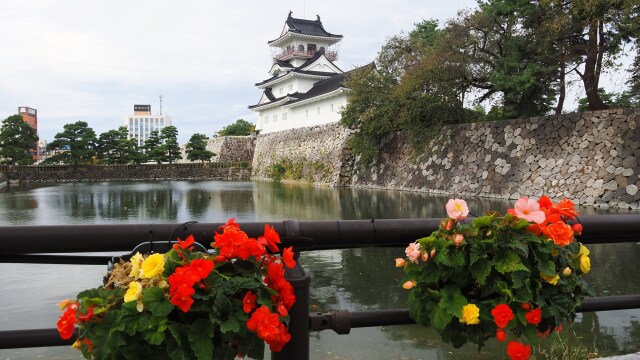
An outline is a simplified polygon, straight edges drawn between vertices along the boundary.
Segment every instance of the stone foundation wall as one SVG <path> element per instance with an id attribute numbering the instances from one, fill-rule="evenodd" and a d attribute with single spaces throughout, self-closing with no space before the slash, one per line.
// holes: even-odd
<path id="1" fill-rule="evenodd" d="M 166 165 L 92 166 L 80 166 L 74 170 L 72 166 L 57 166 L 16 168 L 6 174 L 9 180 L 23 182 L 56 182 L 79 181 L 125 181 L 148 180 L 248 180 L 250 176 L 250 170 L 237 167 L 226 168 L 213 166 L 212 164 L 178 164 Z"/>
<path id="2" fill-rule="evenodd" d="M 275 175 L 283 181 L 297 181 L 336 186 L 342 182 L 348 183 L 351 170 L 352 157 L 347 145 L 348 138 L 352 132 L 336 123 L 258 135 L 256 143 L 252 166 L 252 179 L 259 180 L 273 180 Z M 273 172 L 280 168 L 279 175 Z"/>
<path id="3" fill-rule="evenodd" d="M 210 160 L 213 162 L 240 162 L 244 161 L 251 163 L 253 156 L 255 145 L 255 139 L 251 136 L 223 136 L 221 137 L 215 137 L 208 140 L 206 149 L 215 153 L 216 155 Z M 185 146 L 181 148 L 183 158 L 178 162 L 183 163 L 188 163 Z"/>
<path id="4" fill-rule="evenodd" d="M 640 208 L 640 125 L 640 108 L 610 110 L 451 126 L 447 128 L 415 157 L 404 134 L 395 134 L 385 139 L 381 155 L 371 166 L 363 166 L 357 162 L 349 185 L 354 186 L 453 194 L 457 196 L 478 196 L 516 199 L 522 196 L 538 196 L 545 194 L 555 199 L 566 197 L 579 204 L 605 207 L 609 206 L 636 209 Z"/>

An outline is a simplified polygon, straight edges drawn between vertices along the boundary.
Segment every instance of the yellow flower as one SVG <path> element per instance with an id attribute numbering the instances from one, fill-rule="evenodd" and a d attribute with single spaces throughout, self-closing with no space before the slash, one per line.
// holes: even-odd
<path id="1" fill-rule="evenodd" d="M 586 274 L 587 273 L 590 271 L 590 259 L 588 255 L 582 255 L 580 258 L 580 268 L 582 272 Z"/>
<path id="2" fill-rule="evenodd" d="M 563 271 L 563 275 L 568 276 L 572 274 L 572 271 L 570 267 L 566 267 Z"/>
<path id="3" fill-rule="evenodd" d="M 163 254 L 156 253 L 151 255 L 141 263 L 141 278 L 151 278 L 162 273 L 164 270 L 164 258 Z"/>
<path id="4" fill-rule="evenodd" d="M 142 285 L 138 282 L 134 281 L 130 283 L 129 282 L 129 287 L 127 291 L 124 296 L 124 301 L 127 302 L 138 300 L 141 294 L 142 289 Z"/>
<path id="5" fill-rule="evenodd" d="M 140 266 L 143 261 L 143 259 L 142 255 L 138 252 L 136 252 L 136 253 L 130 260 L 132 267 L 132 269 L 129 275 L 129 276 L 133 277 L 138 278 L 140 274 Z"/>
<path id="6" fill-rule="evenodd" d="M 585 245 L 580 244 L 580 248 L 578 254 L 580 256 L 587 256 L 591 253 L 590 252 L 587 247 L 583 246 Z"/>
<path id="7" fill-rule="evenodd" d="M 81 350 L 83 342 L 84 341 L 78 340 L 77 340 L 72 344 L 72 348 L 76 349 Z"/>
<path id="8" fill-rule="evenodd" d="M 556 274 L 553 276 L 549 276 L 542 274 L 541 275 L 541 276 L 544 280 L 553 285 L 556 285 L 559 279 L 559 275 L 557 274 Z"/>
<path id="9" fill-rule="evenodd" d="M 469 325 L 474 325 L 479 323 L 480 322 L 479 317 L 479 308 L 474 304 L 468 304 L 462 307 L 462 316 L 459 321 L 462 323 L 465 323 Z"/>

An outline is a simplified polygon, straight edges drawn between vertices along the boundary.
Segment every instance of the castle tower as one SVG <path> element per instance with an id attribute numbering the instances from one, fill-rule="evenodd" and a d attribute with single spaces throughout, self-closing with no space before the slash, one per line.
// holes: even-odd
<path id="1" fill-rule="evenodd" d="M 258 113 L 256 129 L 264 133 L 325 124 L 340 121 L 340 111 L 346 104 L 346 88 L 343 87 L 344 73 L 334 62 L 338 57 L 338 46 L 343 37 L 326 31 L 319 16 L 314 20 L 299 19 L 292 16 L 290 11 L 280 34 L 275 40 L 268 41 L 272 56 L 273 64 L 268 72 L 271 77 L 254 85 L 263 91 L 258 103 L 248 107 Z"/>

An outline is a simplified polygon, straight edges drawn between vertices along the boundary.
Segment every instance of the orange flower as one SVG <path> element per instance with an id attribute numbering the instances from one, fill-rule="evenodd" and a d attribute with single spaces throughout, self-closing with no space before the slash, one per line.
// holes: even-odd
<path id="1" fill-rule="evenodd" d="M 559 214 L 567 219 L 575 219 L 575 217 L 579 215 L 575 209 L 574 204 L 571 200 L 564 198 L 559 203 L 554 206 L 554 208 Z"/>
<path id="2" fill-rule="evenodd" d="M 531 355 L 531 351 L 530 346 L 520 343 L 516 341 L 510 341 L 507 345 L 507 353 L 511 360 L 528 360 Z"/>
<path id="3" fill-rule="evenodd" d="M 576 235 L 581 235 L 583 230 L 583 226 L 579 223 L 577 223 L 572 226 L 572 228 L 573 230 Z"/>
<path id="4" fill-rule="evenodd" d="M 574 233 L 571 227 L 567 224 L 563 222 L 559 222 L 548 225 L 545 232 L 550 239 L 557 245 L 561 246 L 565 246 L 571 243 L 573 240 Z"/>
<path id="5" fill-rule="evenodd" d="M 491 313 L 498 328 L 505 328 L 508 324 L 514 317 L 514 314 L 510 307 L 506 304 L 500 304 L 491 309 Z"/>

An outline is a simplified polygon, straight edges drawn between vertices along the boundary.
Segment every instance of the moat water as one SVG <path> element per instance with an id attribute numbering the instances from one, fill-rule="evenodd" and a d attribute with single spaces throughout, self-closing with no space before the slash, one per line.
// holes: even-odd
<path id="1" fill-rule="evenodd" d="M 179 223 L 193 220 L 201 222 L 223 222 L 234 216 L 238 222 L 291 219 L 308 220 L 446 217 L 444 205 L 448 198 L 408 192 L 348 189 L 316 188 L 309 186 L 251 182 L 196 181 L 167 181 L 163 182 L 122 182 L 27 184 L 0 189 L 0 226 L 20 225 L 138 223 Z M 406 293 L 398 286 L 403 272 L 395 269 L 393 259 L 404 254 L 401 248 L 368 248 L 303 253 L 299 261 L 311 277 L 311 311 L 388 309 L 405 307 Z M 54 328 L 59 314 L 56 303 L 63 299 L 73 297 L 82 289 L 98 286 L 106 266 L 11 264 L 0 264 L 0 330 L 43 328 Z M 488 359 L 505 358 L 504 345 L 492 342 L 480 352 L 472 346 L 455 349 L 441 342 L 435 330 L 413 325 L 354 329 L 347 335 L 338 335 L 330 331 L 311 333 L 310 359 Z M 628 353 L 640 351 L 640 309 L 580 314 L 573 325 L 565 332 L 571 347 L 579 343 L 602 356 Z M 591 245 L 592 270 L 587 279 L 599 296 L 629 294 L 640 294 L 640 244 L 628 243 L 611 245 Z M 80 353 L 67 347 L 0 350 L 0 359 L 80 359 Z M 478 214 L 488 210 L 504 211 L 513 205 L 506 200 L 466 199 L 472 211 Z M 610 213 L 616 210 L 580 209 L 582 214 Z"/>

